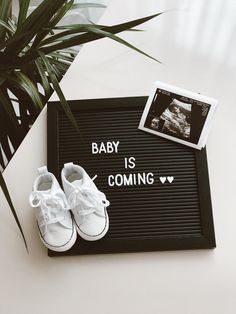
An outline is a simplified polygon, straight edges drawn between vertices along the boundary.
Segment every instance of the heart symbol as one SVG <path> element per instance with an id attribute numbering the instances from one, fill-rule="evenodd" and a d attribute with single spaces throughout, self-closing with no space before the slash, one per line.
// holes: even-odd
<path id="1" fill-rule="evenodd" d="M 162 184 L 164 184 L 166 180 L 166 177 L 161 177 L 159 178 Z"/>
<path id="2" fill-rule="evenodd" d="M 169 183 L 172 183 L 174 179 L 174 177 L 172 176 L 168 176 L 167 179 Z"/>

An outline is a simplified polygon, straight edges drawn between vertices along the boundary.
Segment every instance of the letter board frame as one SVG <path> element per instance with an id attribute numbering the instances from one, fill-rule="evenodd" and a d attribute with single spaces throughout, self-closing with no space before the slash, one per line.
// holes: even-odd
<path id="1" fill-rule="evenodd" d="M 105 193 L 111 202 L 108 212 L 110 219 L 110 227 L 106 236 L 102 240 L 90 242 L 83 240 L 78 236 L 77 242 L 69 251 L 59 252 L 48 251 L 49 256 L 113 253 L 148 251 L 193 249 L 207 249 L 216 247 L 212 209 L 206 152 L 205 148 L 200 151 L 139 130 L 138 125 L 148 97 L 129 97 L 127 98 L 116 98 L 77 100 L 68 101 L 80 129 L 80 134 L 76 131 L 66 116 L 59 102 L 49 102 L 47 109 L 47 159 L 49 171 L 53 172 L 60 182 L 60 172 L 65 162 L 73 161 L 83 166 L 91 177 L 97 173 L 98 177 L 95 182 L 99 189 Z M 155 171 L 155 182 L 154 187 L 149 185 L 135 186 L 109 187 L 106 181 L 107 176 L 122 172 L 124 156 L 135 156 L 138 162 L 132 173 L 150 171 Z M 117 154 L 100 154 L 96 158 L 89 152 L 92 140 L 99 142 L 119 140 L 121 152 Z M 175 179 L 171 185 L 166 181 L 164 185 L 159 179 L 164 176 L 171 176 Z M 123 173 L 132 169 L 123 169 Z"/>

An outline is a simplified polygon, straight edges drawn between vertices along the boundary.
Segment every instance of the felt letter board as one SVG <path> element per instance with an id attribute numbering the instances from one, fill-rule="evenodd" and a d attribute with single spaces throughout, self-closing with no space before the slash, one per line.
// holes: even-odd
<path id="1" fill-rule="evenodd" d="M 97 175 L 95 182 L 100 190 L 105 193 L 111 204 L 107 209 L 110 223 L 109 231 L 103 239 L 93 242 L 85 241 L 78 236 L 77 242 L 69 251 L 60 253 L 49 251 L 49 256 L 88 254 L 187 249 L 202 249 L 215 247 L 215 241 L 207 163 L 206 150 L 198 151 L 194 149 L 145 132 L 138 129 L 139 122 L 148 97 L 131 97 L 129 98 L 99 99 L 69 101 L 71 108 L 80 130 L 80 135 L 75 129 L 70 122 L 58 102 L 52 102 L 48 104 L 48 165 L 49 171 L 53 172 L 61 183 L 60 172 L 66 162 L 73 162 L 82 166 L 92 178 Z"/>

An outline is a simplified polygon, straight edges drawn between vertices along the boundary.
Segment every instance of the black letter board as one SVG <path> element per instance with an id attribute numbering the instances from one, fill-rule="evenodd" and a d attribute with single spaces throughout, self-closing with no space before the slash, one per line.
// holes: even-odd
<path id="1" fill-rule="evenodd" d="M 73 113 L 78 123 L 81 135 L 78 134 L 66 116 L 58 102 L 52 102 L 48 104 L 48 165 L 49 171 L 54 172 L 60 183 L 60 173 L 64 163 L 72 161 L 84 167 L 91 177 L 97 175 L 95 182 L 98 188 L 105 193 L 111 204 L 107 209 L 110 221 L 109 231 L 103 239 L 93 242 L 85 241 L 79 237 L 73 248 L 66 252 L 60 253 L 49 251 L 49 256 L 147 251 L 187 249 L 215 248 L 215 241 L 206 153 L 205 149 L 199 151 L 145 132 L 138 129 L 139 122 L 148 97 L 131 97 L 129 98 L 99 99 L 69 101 Z M 109 142 L 115 142 L 117 146 L 117 152 L 108 153 L 103 150 L 99 153 L 92 153 L 92 143 L 97 143 L 96 151 L 102 141 L 105 145 Z"/>

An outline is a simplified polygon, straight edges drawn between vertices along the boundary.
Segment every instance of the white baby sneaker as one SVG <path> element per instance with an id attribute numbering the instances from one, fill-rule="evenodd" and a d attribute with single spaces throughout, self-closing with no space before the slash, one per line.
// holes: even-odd
<path id="1" fill-rule="evenodd" d="M 38 169 L 39 175 L 34 182 L 33 186 L 33 190 L 30 195 L 29 201 L 31 206 L 35 209 L 35 213 L 40 237 L 45 246 L 54 251 L 60 252 L 68 250 L 72 247 L 76 240 L 77 234 L 75 226 L 71 215 L 66 197 L 54 175 L 48 171 L 46 166 L 45 166 Z"/>
<path id="2" fill-rule="evenodd" d="M 105 194 L 99 191 L 93 181 L 82 167 L 76 165 L 71 162 L 64 165 L 64 167 L 62 170 L 61 175 L 63 187 L 70 207 L 74 216 L 75 221 L 78 234 L 84 239 L 89 241 L 93 241 L 101 239 L 107 232 L 109 227 L 109 220 L 106 208 L 110 203 L 106 198 Z"/>

